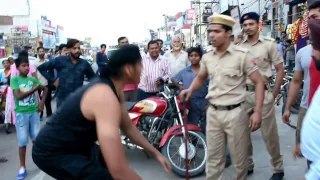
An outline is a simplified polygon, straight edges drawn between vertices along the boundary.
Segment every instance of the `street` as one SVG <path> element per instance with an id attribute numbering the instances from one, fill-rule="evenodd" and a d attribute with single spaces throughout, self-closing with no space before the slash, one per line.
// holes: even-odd
<path id="1" fill-rule="evenodd" d="M 285 179 L 290 180 L 302 180 L 303 176 L 306 171 L 306 162 L 304 159 L 294 160 L 291 153 L 295 143 L 295 130 L 282 123 L 281 116 L 281 105 L 277 107 L 277 117 L 280 140 L 282 154 L 283 154 L 285 173 Z M 0 137 L 1 141 L 0 148 L 0 156 L 8 159 L 8 162 L 4 163 L 0 163 L 0 180 L 15 180 L 19 168 L 18 151 L 15 132 L 9 135 L 6 135 L 2 126 L 0 127 Z M 126 150 L 126 155 L 130 165 L 143 179 L 162 180 L 167 179 L 169 180 L 182 179 L 172 174 L 167 176 L 155 159 L 148 159 L 142 151 L 137 149 L 138 150 Z M 253 175 L 248 178 L 250 180 L 265 180 L 270 178 L 272 173 L 270 165 L 269 157 L 262 140 L 260 131 L 253 133 L 252 137 L 254 148 L 255 170 Z M 27 152 L 27 165 L 28 175 L 26 180 L 51 180 L 53 179 L 38 169 L 32 160 L 31 153 L 32 144 L 29 144 Z M 229 168 L 225 170 L 225 180 L 231 180 L 233 169 L 231 165 Z M 204 180 L 206 175 L 203 175 L 193 179 L 197 180 Z M 296 120 L 297 116 L 293 115 L 292 119 Z M 53 101 L 53 107 L 55 107 L 55 103 Z M 45 119 L 42 123 L 42 126 L 45 122 Z"/>

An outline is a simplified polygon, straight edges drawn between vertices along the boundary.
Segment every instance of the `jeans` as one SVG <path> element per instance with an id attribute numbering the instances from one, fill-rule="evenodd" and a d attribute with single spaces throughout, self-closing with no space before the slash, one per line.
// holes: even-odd
<path id="1" fill-rule="evenodd" d="M 15 114 L 16 118 L 16 124 L 15 124 L 17 135 L 18 145 L 19 147 L 23 147 L 27 146 L 29 138 L 30 137 L 32 141 L 35 141 L 40 129 L 40 117 L 39 112 L 35 112 L 31 113 L 17 113 Z"/>

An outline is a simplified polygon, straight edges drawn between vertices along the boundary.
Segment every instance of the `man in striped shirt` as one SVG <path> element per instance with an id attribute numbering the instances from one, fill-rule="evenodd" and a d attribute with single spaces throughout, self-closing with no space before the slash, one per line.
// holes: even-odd
<path id="1" fill-rule="evenodd" d="M 159 54 L 159 45 L 157 41 L 152 40 L 148 44 L 148 51 L 147 55 L 143 58 L 142 63 L 143 66 L 140 79 L 140 82 L 138 86 L 138 100 L 146 99 L 146 98 L 157 95 L 158 89 L 157 85 L 159 84 L 161 79 L 165 81 L 169 80 L 171 76 L 168 60 Z"/>

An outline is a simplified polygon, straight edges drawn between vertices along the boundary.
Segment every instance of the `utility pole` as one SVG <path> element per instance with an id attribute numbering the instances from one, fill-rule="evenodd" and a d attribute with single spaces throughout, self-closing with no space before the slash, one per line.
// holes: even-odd
<path id="1" fill-rule="evenodd" d="M 163 15 L 165 20 L 165 25 L 166 37 L 166 41 L 168 41 L 168 33 L 167 20 L 167 15 L 165 14 Z"/>
<path id="2" fill-rule="evenodd" d="M 261 0 L 258 0 L 258 5 L 259 11 L 258 11 L 261 18 Z"/>

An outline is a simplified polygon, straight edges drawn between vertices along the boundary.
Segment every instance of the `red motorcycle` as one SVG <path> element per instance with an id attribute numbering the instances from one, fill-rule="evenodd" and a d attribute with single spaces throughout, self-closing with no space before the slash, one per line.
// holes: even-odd
<path id="1" fill-rule="evenodd" d="M 187 155 L 189 163 L 189 169 L 188 167 L 189 176 L 195 176 L 201 174 L 205 171 L 205 166 L 207 155 L 207 146 L 204 134 L 202 133 L 202 129 L 198 126 L 190 124 L 184 124 L 182 116 L 183 106 L 180 102 L 179 98 L 177 95 L 177 88 L 166 84 L 164 86 L 164 90 L 159 92 L 158 96 L 152 97 L 136 102 L 126 102 L 127 108 L 129 115 L 133 122 L 148 141 L 153 145 L 160 150 L 163 155 L 168 159 L 171 164 L 173 172 L 180 176 L 186 176 L 186 164 L 185 160 L 186 156 L 185 141 L 185 126 L 187 126 L 188 132 L 188 153 Z M 132 144 L 128 138 L 124 137 L 121 142 L 129 147 L 143 149 L 133 144 Z"/>

